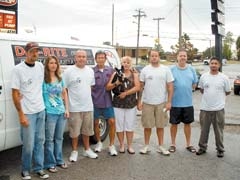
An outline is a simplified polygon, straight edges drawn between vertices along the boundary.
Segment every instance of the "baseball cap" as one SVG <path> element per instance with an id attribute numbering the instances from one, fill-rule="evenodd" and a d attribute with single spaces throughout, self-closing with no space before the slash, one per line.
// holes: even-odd
<path id="1" fill-rule="evenodd" d="M 30 51 L 36 48 L 38 49 L 39 47 L 38 43 L 34 42 L 30 42 L 26 44 L 25 49 L 26 52 Z"/>

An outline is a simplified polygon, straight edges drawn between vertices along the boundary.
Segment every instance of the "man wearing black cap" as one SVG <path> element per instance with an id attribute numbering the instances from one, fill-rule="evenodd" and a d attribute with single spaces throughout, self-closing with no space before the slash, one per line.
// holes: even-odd
<path id="1" fill-rule="evenodd" d="M 50 176 L 43 171 L 44 152 L 45 130 L 45 108 L 43 99 L 42 94 L 42 85 L 44 78 L 44 70 L 43 65 L 38 61 L 38 51 L 39 47 L 37 43 L 31 42 L 26 44 L 25 48 L 26 58 L 24 62 L 22 62 L 14 67 L 12 75 L 12 85 L 11 83 L 13 101 L 16 108 L 19 116 L 19 120 L 21 127 L 21 136 L 23 145 L 22 148 L 22 179 L 31 179 L 30 172 L 31 168 L 42 179 L 46 179 Z"/>

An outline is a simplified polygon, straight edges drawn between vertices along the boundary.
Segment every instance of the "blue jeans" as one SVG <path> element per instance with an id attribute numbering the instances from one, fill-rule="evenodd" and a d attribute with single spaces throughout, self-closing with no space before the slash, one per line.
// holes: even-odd
<path id="1" fill-rule="evenodd" d="M 44 153 L 45 130 L 45 110 L 42 111 L 34 114 L 25 114 L 28 119 L 29 123 L 29 127 L 25 127 L 21 126 L 21 137 L 23 145 L 22 148 L 22 171 L 26 171 L 31 172 L 32 162 L 33 159 L 33 172 L 37 172 L 43 169 Z"/>
<path id="2" fill-rule="evenodd" d="M 63 135 L 66 121 L 64 117 L 64 114 L 51 114 L 47 113 L 46 118 L 46 127 L 45 131 L 46 135 L 45 148 L 45 156 L 44 167 L 47 168 L 55 167 L 57 165 L 64 164 L 62 152 L 63 139 Z"/>

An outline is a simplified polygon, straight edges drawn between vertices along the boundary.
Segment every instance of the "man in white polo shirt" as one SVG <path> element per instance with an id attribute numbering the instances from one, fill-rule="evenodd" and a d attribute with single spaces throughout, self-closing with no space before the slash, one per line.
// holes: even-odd
<path id="1" fill-rule="evenodd" d="M 226 95 L 230 95 L 231 89 L 228 77 L 219 71 L 220 66 L 220 62 L 218 58 L 214 57 L 211 58 L 209 63 L 210 71 L 202 75 L 199 82 L 200 90 L 202 94 L 202 98 L 200 110 L 200 117 L 201 133 L 199 141 L 199 149 L 196 153 L 196 155 L 201 155 L 206 153 L 209 133 L 210 127 L 212 123 L 215 135 L 217 153 L 217 157 L 221 158 L 224 156 L 223 133 L 224 126 L 225 122 L 225 111 L 224 111 Z"/>

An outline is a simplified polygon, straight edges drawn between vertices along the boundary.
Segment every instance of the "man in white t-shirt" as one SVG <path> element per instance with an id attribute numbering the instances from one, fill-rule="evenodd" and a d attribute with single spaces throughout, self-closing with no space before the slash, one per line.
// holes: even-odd
<path id="1" fill-rule="evenodd" d="M 95 158 L 99 156 L 91 150 L 89 143 L 89 136 L 92 136 L 94 134 L 93 127 L 93 104 L 91 94 L 91 88 L 95 83 L 94 72 L 91 67 L 86 66 L 87 60 L 87 55 L 86 51 L 82 50 L 78 50 L 75 55 L 75 65 L 67 69 L 64 73 L 64 78 L 67 90 L 68 90 L 69 102 L 69 107 L 70 117 L 68 122 L 69 132 L 72 139 L 72 151 L 69 160 L 72 162 L 76 162 L 78 157 L 78 137 L 81 133 L 84 147 L 83 155 L 90 158 Z"/>
<path id="2" fill-rule="evenodd" d="M 30 172 L 32 168 L 35 173 L 37 173 L 39 177 L 43 179 L 46 179 L 50 176 L 43 171 L 44 152 L 45 132 L 45 108 L 42 93 L 42 87 L 44 76 L 44 69 L 42 63 L 37 62 L 38 58 L 38 51 L 39 47 L 37 43 L 33 42 L 29 42 L 25 47 L 26 57 L 25 61 L 22 62 L 14 67 L 12 74 L 11 86 L 12 90 L 12 97 L 19 116 L 19 120 L 21 127 L 21 137 L 23 145 L 22 148 L 22 179 L 31 179 Z M 34 162 L 32 164 L 32 158 Z"/>
<path id="3" fill-rule="evenodd" d="M 150 151 L 149 146 L 150 139 L 151 133 L 152 128 L 156 127 L 156 130 L 158 138 L 158 151 L 164 155 L 170 155 L 169 151 L 163 147 L 164 127 L 167 125 L 168 121 L 167 111 L 171 109 L 171 105 L 173 93 L 173 77 L 171 72 L 169 68 L 161 64 L 160 66 L 160 61 L 159 52 L 156 50 L 151 50 L 149 54 L 150 64 L 143 68 L 140 74 L 140 78 L 141 88 L 139 95 L 138 102 L 138 110 L 142 110 L 142 125 L 144 128 L 144 135 L 145 145 L 140 151 L 141 154 L 145 154 Z"/>
<path id="4" fill-rule="evenodd" d="M 209 133 L 209 131 L 212 123 L 215 135 L 217 153 L 217 157 L 221 158 L 224 156 L 223 133 L 224 126 L 225 120 L 225 113 L 224 111 L 226 94 L 227 95 L 231 94 L 231 89 L 228 77 L 219 71 L 220 66 L 220 62 L 218 58 L 214 57 L 210 59 L 210 71 L 202 75 L 200 79 L 199 84 L 200 90 L 203 95 L 202 98 L 200 110 L 200 117 L 201 133 L 199 141 L 199 149 L 195 154 L 199 155 L 206 153 Z"/>

